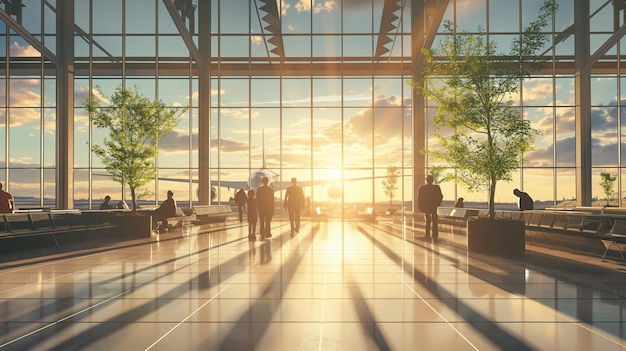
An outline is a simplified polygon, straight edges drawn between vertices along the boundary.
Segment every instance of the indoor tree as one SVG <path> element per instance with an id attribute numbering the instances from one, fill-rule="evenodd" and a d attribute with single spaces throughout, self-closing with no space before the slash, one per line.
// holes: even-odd
<path id="1" fill-rule="evenodd" d="M 105 168 L 111 175 L 113 180 L 123 185 L 128 185 L 131 193 L 133 214 L 136 214 L 137 206 L 138 189 L 154 179 L 156 175 L 156 159 L 158 155 L 158 142 L 179 123 L 180 117 L 188 108 L 167 107 L 160 99 L 152 101 L 141 95 L 136 87 L 128 90 L 118 86 L 110 97 L 106 98 L 100 87 L 96 87 L 95 92 L 91 94 L 85 102 L 84 106 L 89 114 L 90 122 L 96 127 L 108 130 L 108 137 L 103 138 L 102 145 L 93 145 L 92 150 L 101 160 Z"/>
<path id="2" fill-rule="evenodd" d="M 489 190 L 489 218 L 495 218 L 494 202 L 497 181 L 512 181 L 512 171 L 518 169 L 525 160 L 525 154 L 533 148 L 535 136 L 540 132 L 532 128 L 529 121 L 523 119 L 518 108 L 514 107 L 510 97 L 518 92 L 521 82 L 529 77 L 531 72 L 541 67 L 545 61 L 538 53 L 545 48 L 551 36 L 541 31 L 549 24 L 557 6 L 554 1 L 545 1 L 539 11 L 537 19 L 529 24 L 518 38 L 514 40 L 508 53 L 502 53 L 481 29 L 477 35 L 459 31 L 454 23 L 449 21 L 444 23 L 445 33 L 436 48 L 423 50 L 423 80 L 409 82 L 421 94 L 435 103 L 434 132 L 440 147 L 425 151 L 434 159 L 441 161 L 455 171 L 453 179 L 470 190 Z"/>
<path id="3" fill-rule="evenodd" d="M 614 184 L 617 178 L 609 173 L 607 172 L 601 172 L 600 174 L 601 178 L 601 182 L 599 184 L 601 187 L 603 191 L 606 196 L 606 203 L 607 207 L 609 205 L 610 197 L 613 195 L 614 191 Z"/>
<path id="4" fill-rule="evenodd" d="M 390 202 L 390 212 L 393 212 L 393 205 L 392 201 L 394 196 L 397 189 L 397 184 L 400 173 L 397 166 L 387 166 L 387 175 L 385 179 L 384 178 L 382 182 L 384 193 L 385 195 L 389 196 Z"/>

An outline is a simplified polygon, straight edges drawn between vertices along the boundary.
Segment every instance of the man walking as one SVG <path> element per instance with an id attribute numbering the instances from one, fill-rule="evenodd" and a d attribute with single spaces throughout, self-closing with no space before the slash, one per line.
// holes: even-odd
<path id="1" fill-rule="evenodd" d="M 243 188 L 240 188 L 238 192 L 235 195 L 235 196 L 234 200 L 238 207 L 238 211 L 239 219 L 240 223 L 243 223 L 243 209 L 247 202 L 247 196 Z"/>
<path id="2" fill-rule="evenodd" d="M 291 181 L 292 185 L 287 188 L 285 196 L 284 204 L 284 208 L 288 210 L 289 217 L 291 229 L 291 234 L 295 233 L 299 233 L 300 219 L 301 210 L 304 206 L 304 196 L 302 188 L 299 186 L 297 186 L 297 179 L 292 177 Z"/>
<path id="3" fill-rule="evenodd" d="M 438 239 L 438 221 L 437 208 L 441 203 L 443 196 L 439 185 L 432 184 L 434 180 L 431 174 L 426 177 L 427 184 L 421 185 L 418 190 L 418 209 L 425 214 L 426 221 L 425 226 L 425 237 L 429 239 L 431 238 L 431 224 L 432 226 L 432 239 Z"/>
<path id="4" fill-rule="evenodd" d="M 263 185 L 257 189 L 256 194 L 259 217 L 261 239 L 265 239 L 271 237 L 271 221 L 273 216 L 274 210 L 274 190 L 268 185 L 269 179 L 265 175 L 262 180 Z"/>

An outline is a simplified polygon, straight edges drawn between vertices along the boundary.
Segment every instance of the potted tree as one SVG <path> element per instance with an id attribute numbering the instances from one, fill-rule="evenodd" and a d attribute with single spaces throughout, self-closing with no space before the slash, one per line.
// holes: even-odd
<path id="1" fill-rule="evenodd" d="M 180 122 L 180 116 L 188 109 L 169 107 L 159 100 L 151 101 L 140 94 L 136 87 L 129 89 L 118 87 L 110 97 L 106 99 L 100 87 L 96 87 L 96 92 L 91 94 L 83 105 L 89 114 L 90 121 L 95 127 L 108 129 L 108 137 L 104 138 L 102 145 L 93 145 L 92 150 L 100 159 L 114 181 L 129 187 L 132 200 L 132 218 L 123 218 L 124 227 L 133 227 L 139 222 L 140 229 L 134 228 L 127 231 L 127 235 L 143 237 L 151 234 L 151 216 L 137 216 L 137 198 L 139 189 L 156 178 L 156 159 L 158 155 L 158 142 Z"/>
<path id="2" fill-rule="evenodd" d="M 388 212 L 391 216 L 394 212 L 392 199 L 395 195 L 395 191 L 397 190 L 397 184 L 399 175 L 399 171 L 397 166 L 387 166 L 387 176 L 382 182 L 383 188 L 385 195 L 389 196 L 390 202 L 390 206 Z"/>
<path id="3" fill-rule="evenodd" d="M 510 220 L 502 221 L 496 219 L 494 204 L 497 181 L 512 181 L 512 171 L 518 169 L 525 160 L 524 155 L 534 146 L 534 138 L 539 132 L 520 116 L 519 110 L 514 107 L 510 97 L 517 92 L 521 81 L 528 78 L 531 72 L 541 67 L 545 60 L 537 53 L 544 48 L 550 37 L 542 31 L 548 24 L 557 7 L 554 1 L 544 1 L 535 21 L 531 22 L 518 39 L 513 41 L 509 54 L 498 50 L 495 42 L 487 40 L 485 33 L 472 34 L 458 31 L 455 24 L 449 21 L 444 24 L 446 34 L 436 49 L 424 49 L 423 80 L 410 82 L 421 94 L 436 103 L 436 113 L 433 120 L 434 132 L 441 147 L 424 151 L 437 160 L 456 170 L 450 177 L 470 190 L 488 190 L 488 217 L 468 221 L 468 251 L 522 253 L 525 245 L 523 222 Z M 503 235 L 517 232 L 504 238 Z"/>
<path id="4" fill-rule="evenodd" d="M 603 191 L 606 196 L 606 206 L 608 207 L 610 204 L 610 199 L 614 192 L 614 184 L 616 180 L 616 176 L 614 176 L 607 172 L 601 172 L 600 175 L 601 177 L 601 181 L 599 185 L 600 185 Z"/>

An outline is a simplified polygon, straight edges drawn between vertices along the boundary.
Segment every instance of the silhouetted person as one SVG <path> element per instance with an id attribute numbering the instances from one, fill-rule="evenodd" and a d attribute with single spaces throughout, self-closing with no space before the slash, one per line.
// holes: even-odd
<path id="1" fill-rule="evenodd" d="M 269 180 L 266 176 L 262 178 L 263 185 L 256 189 L 256 195 L 258 210 L 260 226 L 260 230 L 261 238 L 263 239 L 271 237 L 271 221 L 273 216 L 274 210 L 274 190 L 268 184 Z"/>
<path id="2" fill-rule="evenodd" d="M 257 200 L 255 197 L 255 190 L 249 189 L 247 197 L 247 206 L 248 210 L 247 212 L 248 230 L 249 234 L 248 236 L 249 240 L 255 240 L 256 231 L 257 215 Z"/>
<path id="3" fill-rule="evenodd" d="M 0 213 L 13 213 L 15 209 L 14 203 L 14 199 L 10 193 L 3 190 L 2 191 L 3 187 L 1 182 L 0 185 Z"/>
<path id="4" fill-rule="evenodd" d="M 101 210 L 106 210 L 113 209 L 113 207 L 111 204 L 111 198 L 108 194 L 107 196 L 105 196 L 104 200 L 101 204 L 99 208 Z"/>
<path id="5" fill-rule="evenodd" d="M 519 210 L 532 210 L 534 206 L 534 204 L 533 200 L 528 194 L 528 193 L 521 191 L 518 189 L 514 189 L 513 191 L 514 195 L 518 197 L 518 206 Z"/>
<path id="6" fill-rule="evenodd" d="M 126 204 L 124 200 L 120 200 L 117 204 L 117 209 L 129 210 L 129 206 Z"/>
<path id="7" fill-rule="evenodd" d="M 456 208 L 464 208 L 464 199 L 463 197 L 459 197 L 457 200 L 457 201 L 454 206 Z"/>
<path id="8" fill-rule="evenodd" d="M 291 181 L 292 185 L 287 188 L 284 202 L 284 206 L 288 211 L 289 218 L 290 222 L 291 233 L 293 234 L 294 232 L 299 233 L 301 211 L 304 207 L 304 194 L 302 188 L 299 186 L 297 186 L 297 179 L 292 177 Z"/>
<path id="9" fill-rule="evenodd" d="M 241 224 L 243 221 L 243 210 L 247 200 L 247 196 L 243 188 L 240 188 L 238 192 L 235 195 L 234 200 L 238 207 L 238 210 L 239 220 Z"/>
<path id="10" fill-rule="evenodd" d="M 441 203 L 443 196 L 439 185 L 432 184 L 434 180 L 432 175 L 428 175 L 426 179 L 427 183 L 420 186 L 418 190 L 418 209 L 424 213 L 426 221 L 425 226 L 426 238 L 431 238 L 431 224 L 432 226 L 432 238 L 438 238 L 438 221 L 437 208 Z"/>
<path id="11" fill-rule="evenodd" d="M 173 198 L 174 193 L 171 191 L 167 191 L 167 198 L 153 213 L 153 221 L 157 223 L 157 225 L 160 220 L 162 226 L 167 229 L 168 225 L 167 218 L 175 216 L 177 211 L 177 206 L 176 202 Z M 156 230 L 159 230 L 160 226 L 157 226 Z"/>

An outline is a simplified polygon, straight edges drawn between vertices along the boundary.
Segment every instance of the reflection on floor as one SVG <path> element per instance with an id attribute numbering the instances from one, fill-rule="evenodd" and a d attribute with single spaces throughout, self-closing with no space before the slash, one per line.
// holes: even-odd
<path id="1" fill-rule="evenodd" d="M 246 227 L 231 228 L 208 234 L 187 233 L 149 242 L 137 242 L 106 251 L 0 263 L 0 350 L 401 350 L 626 350 L 626 279 L 621 262 L 606 262 L 531 246 L 523 258 L 513 259 L 468 255 L 464 247 L 465 236 L 456 228 L 443 228 L 439 242 L 424 241 L 419 227 L 415 232 L 399 224 L 332 222 L 303 224 L 299 234 L 291 236 L 288 223 L 276 222 L 271 240 L 248 242 Z"/>

